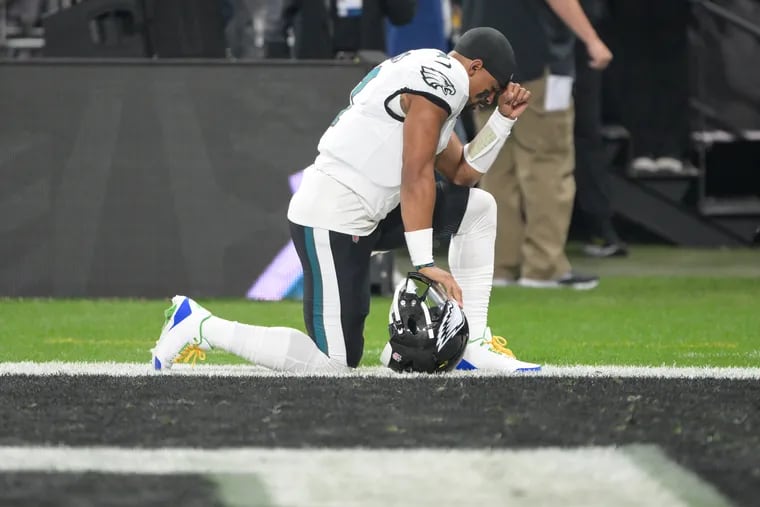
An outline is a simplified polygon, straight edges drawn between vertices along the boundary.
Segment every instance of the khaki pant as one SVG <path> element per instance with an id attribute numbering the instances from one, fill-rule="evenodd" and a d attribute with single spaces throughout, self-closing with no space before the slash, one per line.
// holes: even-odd
<path id="1" fill-rule="evenodd" d="M 547 112 L 544 107 L 546 81 L 546 77 L 538 80 L 522 83 L 533 94 L 528 108 L 514 125 L 511 135 L 490 170 L 482 179 L 481 187 L 494 195 L 498 206 L 498 219 L 494 277 L 514 280 L 520 276 L 531 279 L 546 280 L 557 278 L 569 272 L 571 267 L 564 252 L 575 194 L 573 129 L 574 111 L 572 106 L 567 110 Z M 492 111 L 485 110 L 476 112 L 476 123 L 482 128 Z"/>

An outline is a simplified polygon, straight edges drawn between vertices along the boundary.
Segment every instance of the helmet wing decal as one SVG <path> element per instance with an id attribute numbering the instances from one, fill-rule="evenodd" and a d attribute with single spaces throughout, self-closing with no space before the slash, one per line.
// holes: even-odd
<path id="1" fill-rule="evenodd" d="M 438 332 L 436 346 L 439 351 L 445 346 L 447 342 L 461 331 L 465 324 L 465 320 L 464 315 L 459 307 L 455 305 L 452 301 L 447 301 L 441 320 L 441 323 Z"/>

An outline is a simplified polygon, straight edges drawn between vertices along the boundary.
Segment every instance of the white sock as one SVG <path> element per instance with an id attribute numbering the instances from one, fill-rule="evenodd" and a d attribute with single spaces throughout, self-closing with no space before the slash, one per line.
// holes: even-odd
<path id="1" fill-rule="evenodd" d="M 452 238 L 449 249 L 448 258 L 451 272 L 463 291 L 463 309 L 468 321 L 471 338 L 478 338 L 484 335 L 488 319 L 488 310 L 494 270 L 494 253 L 497 217 L 495 200 L 491 194 L 480 189 L 472 188 L 470 192 L 467 208 L 458 231 Z"/>
<path id="2" fill-rule="evenodd" d="M 202 324 L 203 337 L 214 347 L 230 352 L 261 366 L 280 371 L 293 372 L 348 371 L 346 364 L 330 358 L 322 352 L 308 335 L 296 329 L 283 327 L 267 327 L 244 324 L 212 316 Z"/>

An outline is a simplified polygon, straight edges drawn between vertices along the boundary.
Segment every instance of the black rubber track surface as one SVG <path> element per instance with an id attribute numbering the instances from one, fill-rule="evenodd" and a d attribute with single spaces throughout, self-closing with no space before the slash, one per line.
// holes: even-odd
<path id="1" fill-rule="evenodd" d="M 271 377 L 211 378 L 172 376 L 141 377 L 43 376 L 0 376 L 0 445 L 110 445 L 136 447 L 188 446 L 209 448 L 239 446 L 276 447 L 349 447 L 406 448 L 411 447 L 526 448 L 542 446 L 575 446 L 644 443 L 659 445 L 675 461 L 711 482 L 737 505 L 756 506 L 760 500 L 760 383 L 756 380 L 511 377 L 333 378 L 289 378 Z M 4 474 L 0 485 L 27 480 L 30 474 Z"/>
<path id="2" fill-rule="evenodd" d="M 202 476 L 180 475 L 162 476 L 146 475 L 79 473 L 54 474 L 36 473 L 0 473 L 0 505 L 18 507 L 114 507 L 118 506 L 165 507 L 171 506 L 194 507 L 224 507 L 216 500 L 216 486 Z"/>

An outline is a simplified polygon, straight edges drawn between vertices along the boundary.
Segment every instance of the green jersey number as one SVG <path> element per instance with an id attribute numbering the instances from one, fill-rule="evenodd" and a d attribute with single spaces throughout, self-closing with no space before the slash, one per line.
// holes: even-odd
<path id="1" fill-rule="evenodd" d="M 380 66 L 378 65 L 365 75 L 363 79 L 353 88 L 350 94 L 350 104 L 345 108 L 339 112 L 329 126 L 334 126 L 338 122 L 340 118 L 353 104 L 354 99 L 364 88 L 371 80 L 377 76 L 380 71 Z"/>

